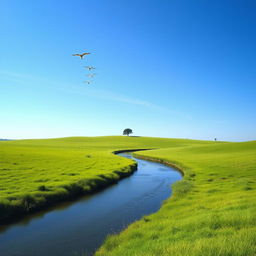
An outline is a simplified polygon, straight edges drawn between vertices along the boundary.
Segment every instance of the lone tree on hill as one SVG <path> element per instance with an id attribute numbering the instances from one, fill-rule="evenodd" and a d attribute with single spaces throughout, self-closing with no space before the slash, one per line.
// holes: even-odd
<path id="1" fill-rule="evenodd" d="M 127 128 L 123 131 L 123 135 L 127 135 L 128 136 L 133 133 L 132 129 L 128 128 Z"/>

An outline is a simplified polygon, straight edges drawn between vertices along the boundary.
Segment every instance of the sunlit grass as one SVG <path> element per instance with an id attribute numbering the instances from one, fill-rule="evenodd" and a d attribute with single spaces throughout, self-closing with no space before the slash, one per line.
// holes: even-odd
<path id="1" fill-rule="evenodd" d="M 214 256 L 218 255 L 237 256 L 250 256 L 256 255 L 256 141 L 251 142 L 218 144 L 198 145 L 193 145 L 181 147 L 174 146 L 169 148 L 142 152 L 137 152 L 136 155 L 143 157 L 163 160 L 174 164 L 181 168 L 185 174 L 184 178 L 173 186 L 174 193 L 172 197 L 166 201 L 158 212 L 147 217 L 133 224 L 119 235 L 110 236 L 98 252 L 97 256 L 117 255 L 130 256 L 176 255 L 180 256 L 187 255 L 191 256 L 195 255 Z"/>
<path id="2" fill-rule="evenodd" d="M 54 139 L 44 140 L 27 140 L 0 142 L 0 215 L 3 223 L 8 216 L 21 215 L 49 204 L 55 204 L 59 201 L 66 200 L 76 195 L 86 194 L 118 181 L 122 175 L 129 175 L 132 171 L 133 161 L 113 155 L 113 151 L 125 149 L 156 148 L 156 150 L 136 152 L 138 156 L 167 162 L 181 169 L 185 175 L 182 180 L 174 184 L 172 197 L 166 201 L 157 213 L 145 217 L 131 225 L 125 231 L 118 235 L 110 236 L 97 253 L 97 255 L 151 256 L 156 255 L 205 255 L 213 256 L 217 255 L 244 256 L 255 255 L 256 251 L 256 201 L 256 181 L 255 177 L 256 161 L 256 142 L 233 143 L 170 139 L 130 137 L 122 137 L 73 138 Z"/>
<path id="3" fill-rule="evenodd" d="M 126 149 L 153 148 L 166 147 L 171 145 L 178 146 L 183 146 L 193 144 L 208 144 L 211 142 L 203 141 L 182 140 L 153 138 L 127 137 L 114 136 L 112 137 L 99 137 L 91 138 L 81 137 L 41 140 L 30 140 L 4 141 L 0 142 L 0 222 L 13 216 L 18 216 L 23 214 L 50 204 L 69 199 L 75 196 L 92 192 L 113 183 L 117 182 L 121 176 L 130 174 L 134 169 L 135 163 L 131 160 L 113 155 L 112 152 L 116 150 Z"/>

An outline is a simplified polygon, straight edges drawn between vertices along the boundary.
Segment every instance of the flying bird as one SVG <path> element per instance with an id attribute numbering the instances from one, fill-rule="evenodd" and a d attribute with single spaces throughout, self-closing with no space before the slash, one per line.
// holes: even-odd
<path id="1" fill-rule="evenodd" d="M 86 67 L 89 71 L 97 68 L 94 67 L 92 66 L 85 66 L 85 69 Z"/>
<path id="2" fill-rule="evenodd" d="M 89 55 L 91 53 L 86 52 L 85 53 L 79 54 L 74 54 L 71 56 L 79 56 L 82 60 L 85 55 Z"/>
<path id="3" fill-rule="evenodd" d="M 91 74 L 87 74 L 87 76 L 92 78 L 93 77 L 97 74 L 95 73 L 89 73 Z"/>
<path id="4" fill-rule="evenodd" d="M 84 83 L 88 84 L 88 85 L 92 83 L 92 81 L 84 81 Z"/>

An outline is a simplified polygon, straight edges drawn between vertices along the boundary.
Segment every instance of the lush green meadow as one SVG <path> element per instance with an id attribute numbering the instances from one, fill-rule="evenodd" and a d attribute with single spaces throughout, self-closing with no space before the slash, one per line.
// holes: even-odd
<path id="1" fill-rule="evenodd" d="M 256 256 L 256 141 L 251 142 L 211 144 L 198 145 L 194 144 L 182 146 L 176 145 L 163 149 L 135 153 L 140 157 L 158 160 L 173 164 L 182 169 L 185 175 L 182 181 L 177 182 L 173 187 L 173 195 L 163 205 L 159 211 L 131 225 L 119 235 L 110 236 L 96 255 L 101 256 L 129 256 L 178 255 L 215 256 L 219 255 L 232 256 Z"/>
<path id="2" fill-rule="evenodd" d="M 108 185 L 116 182 L 122 177 L 131 174 L 135 168 L 135 162 L 115 155 L 111 153 L 116 150 L 128 149 L 169 147 L 170 145 L 177 146 L 196 144 L 207 144 L 210 142 L 198 141 L 151 138 L 129 137 L 114 136 L 112 137 L 96 137 L 92 138 L 80 137 L 42 140 L 32 140 L 0 141 L 0 222 L 4 223 L 7 218 L 12 218 L 60 201 L 66 200 L 82 194 L 90 193 Z"/>
<path id="3" fill-rule="evenodd" d="M 157 213 L 147 216 L 131 225 L 124 231 L 108 238 L 96 254 L 97 256 L 120 255 L 126 256 L 179 255 L 228 255 L 232 256 L 241 255 L 248 256 L 256 254 L 256 141 L 236 143 L 201 141 L 180 139 L 172 139 L 137 137 L 97 137 L 91 138 L 81 137 L 41 140 L 0 141 L 0 219 L 4 223 L 8 216 L 17 216 L 60 201 L 67 200 L 76 196 L 93 192 L 117 181 L 121 178 L 130 174 L 134 171 L 136 164 L 131 160 L 113 155 L 113 151 L 128 149 L 154 148 L 154 150 L 136 152 L 137 156 L 171 164 L 182 170 L 184 174 L 183 179 L 174 185 L 172 197 L 166 201 Z"/>

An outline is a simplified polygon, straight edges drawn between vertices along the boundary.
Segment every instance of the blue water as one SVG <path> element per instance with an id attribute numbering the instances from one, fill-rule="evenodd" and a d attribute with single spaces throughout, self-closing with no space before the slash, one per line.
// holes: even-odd
<path id="1" fill-rule="evenodd" d="M 7 226 L 2 226 L 0 230 L 0 255 L 3 256 L 76 256 L 93 255 L 96 249 L 100 247 L 107 235 L 119 232 L 125 228 L 129 224 L 139 219 L 143 216 L 157 211 L 160 207 L 163 201 L 171 195 L 171 184 L 178 180 L 182 177 L 180 173 L 174 169 L 161 164 L 135 158 L 126 153 L 121 153 L 120 156 L 135 159 L 138 163 L 138 170 L 131 176 L 122 180 L 117 184 L 110 187 L 92 196 L 84 197 L 76 201 L 61 204 L 53 208 L 38 213 L 25 218 L 20 222 Z"/>

